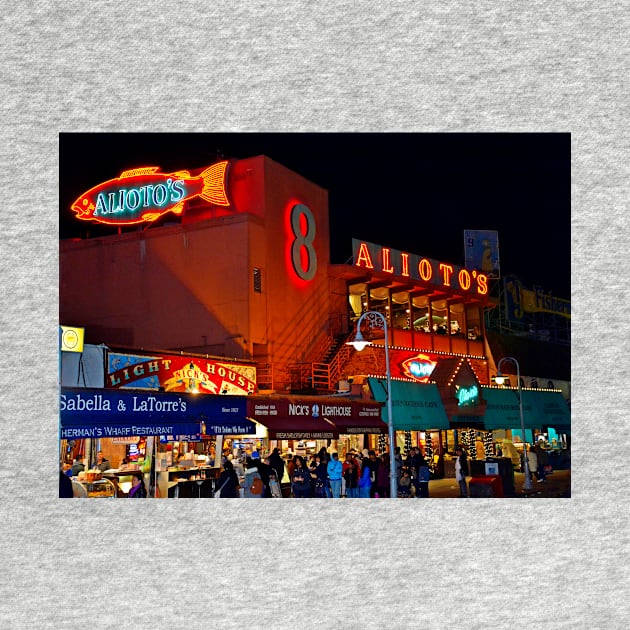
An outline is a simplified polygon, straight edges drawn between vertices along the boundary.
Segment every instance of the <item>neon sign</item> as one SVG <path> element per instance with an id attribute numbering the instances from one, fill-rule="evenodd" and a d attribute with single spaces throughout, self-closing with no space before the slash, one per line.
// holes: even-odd
<path id="1" fill-rule="evenodd" d="M 482 296 L 488 293 L 488 276 L 475 270 L 470 270 L 416 255 L 353 239 L 352 243 L 353 253 L 353 266 L 379 271 L 406 278 L 417 280 L 468 293 L 473 291 Z"/>
<path id="2" fill-rule="evenodd" d="M 455 390 L 457 401 L 459 407 L 468 407 L 477 405 L 479 401 L 479 390 L 477 386 L 473 385 L 469 387 L 463 387 L 456 384 Z"/>
<path id="3" fill-rule="evenodd" d="M 172 173 L 159 173 L 159 167 L 144 167 L 125 171 L 117 178 L 109 180 L 94 187 L 83 194 L 71 205 L 77 219 L 109 224 L 124 225 L 154 221 L 167 212 L 171 212 L 178 215 L 183 212 L 185 201 L 198 197 L 215 205 L 230 206 L 226 190 L 226 172 L 229 161 L 222 161 L 210 166 L 197 176 L 191 176 L 188 171 L 180 171 Z"/>
<path id="4" fill-rule="evenodd" d="M 404 376 L 419 382 L 427 382 L 437 363 L 428 356 L 424 354 L 420 354 L 405 360 L 400 364 L 403 371 Z"/>

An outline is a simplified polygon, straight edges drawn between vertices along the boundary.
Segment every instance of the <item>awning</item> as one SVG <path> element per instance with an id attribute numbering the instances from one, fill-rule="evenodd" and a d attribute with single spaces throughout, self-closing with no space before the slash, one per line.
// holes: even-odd
<path id="1" fill-rule="evenodd" d="M 570 415 L 568 407 L 561 394 L 557 392 L 547 392 L 527 390 L 523 390 L 523 416 L 525 428 L 534 429 L 546 426 L 570 427 Z M 488 388 L 482 387 L 482 396 L 488 402 L 486 412 L 483 419 L 486 430 L 513 428 L 521 428 L 518 393 L 518 389 Z"/>
<path id="2" fill-rule="evenodd" d="M 391 394 L 394 429 L 398 431 L 408 431 L 412 430 L 421 431 L 433 429 L 448 429 L 450 425 L 436 384 L 427 384 L 399 381 L 391 381 L 392 390 Z M 387 380 L 383 378 L 368 378 L 368 383 L 375 399 L 380 402 L 386 403 Z M 382 411 L 384 421 L 388 422 L 388 409 L 385 403 Z"/>
<path id="3" fill-rule="evenodd" d="M 255 434 L 255 424 L 245 419 L 247 396 L 221 396 L 105 389 L 81 388 L 62 388 L 60 398 L 60 438 L 65 439 L 171 435 L 199 435 L 202 422 L 205 426 L 206 434 Z"/>
<path id="4" fill-rule="evenodd" d="M 323 402 L 321 398 L 296 398 L 290 397 L 273 399 L 260 397 L 247 396 L 247 417 L 259 423 L 268 429 L 268 436 L 272 439 L 294 439 L 299 440 L 332 439 L 337 438 L 340 432 L 337 426 L 330 420 L 325 418 L 322 413 Z"/>

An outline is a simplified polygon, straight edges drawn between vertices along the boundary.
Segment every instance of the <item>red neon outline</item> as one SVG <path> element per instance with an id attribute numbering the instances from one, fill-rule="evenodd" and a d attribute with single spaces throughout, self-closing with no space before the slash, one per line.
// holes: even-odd
<path id="1" fill-rule="evenodd" d="M 428 355 L 420 353 L 412 357 L 407 358 L 399 364 L 402 369 L 403 375 L 417 382 L 424 383 L 428 381 L 433 371 L 437 365 L 437 361 L 432 360 Z M 411 362 L 419 362 L 433 364 L 433 370 L 427 376 L 420 378 L 411 373 L 408 367 Z"/>
<path id="2" fill-rule="evenodd" d="M 287 275 L 292 285 L 297 289 L 302 290 L 311 285 L 317 277 L 318 269 L 315 276 L 312 280 L 304 280 L 298 276 L 293 266 L 292 253 L 292 245 L 295 238 L 291 223 L 291 213 L 294 206 L 301 204 L 310 207 L 306 202 L 298 198 L 292 196 L 287 202 L 284 209 L 285 253 L 285 267 L 287 271 Z M 315 240 L 312 245 L 315 249 Z M 303 256 L 301 251 L 300 256 Z"/>

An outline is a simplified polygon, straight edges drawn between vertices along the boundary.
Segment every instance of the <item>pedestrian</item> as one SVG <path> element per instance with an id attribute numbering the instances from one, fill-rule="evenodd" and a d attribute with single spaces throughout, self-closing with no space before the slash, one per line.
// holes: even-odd
<path id="1" fill-rule="evenodd" d="M 144 481 L 144 477 L 143 473 L 139 472 L 133 472 L 132 475 L 132 486 L 129 491 L 128 498 L 147 498 L 148 494 Z"/>
<path id="2" fill-rule="evenodd" d="M 389 497 L 389 456 L 386 452 L 379 460 L 379 463 L 376 474 L 376 483 L 377 489 L 376 494 L 378 494 L 379 498 L 384 498 Z"/>
<path id="3" fill-rule="evenodd" d="M 401 449 L 398 445 L 395 449 L 394 454 L 396 475 L 397 485 L 398 486 L 402 476 L 403 460 L 401 452 Z"/>
<path id="4" fill-rule="evenodd" d="M 408 459 L 408 463 L 413 481 L 414 489 L 415 493 L 415 497 L 420 497 L 420 491 L 419 470 L 421 463 L 422 457 L 421 452 L 419 447 L 412 447 L 410 451 L 410 456 Z"/>
<path id="5" fill-rule="evenodd" d="M 289 481 L 292 479 L 293 475 L 293 471 L 295 464 L 295 462 L 291 453 L 290 452 L 287 456 L 287 463 L 286 463 L 288 478 L 289 476 Z M 304 464 L 305 464 L 304 460 L 302 460 Z"/>
<path id="6" fill-rule="evenodd" d="M 455 451 L 456 455 L 455 466 L 455 475 L 460 487 L 460 497 L 468 497 L 468 490 L 466 482 L 466 478 L 469 474 L 468 462 L 465 452 L 461 446 L 458 446 Z"/>
<path id="7" fill-rule="evenodd" d="M 79 472 L 85 471 L 85 467 L 83 463 L 82 459 L 78 454 L 74 459 L 73 464 L 70 470 L 71 470 L 71 476 L 78 476 Z"/>
<path id="8" fill-rule="evenodd" d="M 220 493 L 218 498 L 239 498 L 239 482 L 237 474 L 231 461 L 227 459 L 224 463 L 224 468 L 219 477 L 216 483 L 216 488 Z"/>
<path id="9" fill-rule="evenodd" d="M 258 468 L 251 457 L 246 457 L 246 467 L 242 486 L 243 488 L 243 496 L 246 498 L 263 498 L 264 494 L 264 484 Z"/>
<path id="10" fill-rule="evenodd" d="M 284 469 L 285 465 L 278 448 L 274 448 L 269 458 L 269 462 L 271 466 L 275 471 L 278 483 L 281 483 L 284 473 Z"/>
<path id="11" fill-rule="evenodd" d="M 331 495 L 328 477 L 328 465 L 326 456 L 320 453 L 319 463 L 315 469 L 315 477 L 314 496 L 317 498 L 330 498 Z"/>
<path id="12" fill-rule="evenodd" d="M 359 479 L 359 468 L 354 458 L 348 453 L 343 469 L 343 475 L 345 482 L 345 492 L 347 498 L 359 498 L 359 493 L 358 483 Z"/>
<path id="13" fill-rule="evenodd" d="M 404 468 L 402 474 L 398 488 L 398 497 L 403 498 L 410 498 L 411 484 L 412 483 L 411 476 L 408 468 Z"/>
<path id="14" fill-rule="evenodd" d="M 430 469 L 424 457 L 421 456 L 419 460 L 418 475 L 418 483 L 417 485 L 418 491 L 415 498 L 429 498 L 429 493 Z"/>
<path id="15" fill-rule="evenodd" d="M 60 469 L 59 490 L 59 498 L 73 498 L 74 495 L 72 482 L 68 475 L 67 475 Z"/>
<path id="16" fill-rule="evenodd" d="M 358 484 L 359 498 L 370 498 L 371 494 L 371 471 L 369 466 L 365 465 L 366 459 L 363 466 Z"/>
<path id="17" fill-rule="evenodd" d="M 294 498 L 307 498 L 311 496 L 311 491 L 310 472 L 303 458 L 298 455 L 293 460 L 293 470 L 291 480 L 291 486 Z"/>
<path id="18" fill-rule="evenodd" d="M 537 471 L 538 483 L 546 482 L 546 473 L 545 469 L 548 463 L 548 456 L 540 441 L 537 441 L 536 445 L 534 450 L 537 458 L 537 462 L 538 466 Z"/>
<path id="19" fill-rule="evenodd" d="M 536 452 L 533 449 L 533 444 L 531 447 L 526 443 L 524 443 L 524 455 L 527 459 L 530 475 L 536 475 L 537 479 L 539 483 L 543 481 L 538 475 L 538 460 Z M 525 472 L 524 461 L 523 463 L 523 472 Z"/>
<path id="20" fill-rule="evenodd" d="M 370 485 L 370 497 L 374 498 L 377 493 L 377 479 L 376 477 L 378 469 L 380 463 L 380 459 L 378 459 L 374 450 L 368 450 L 368 456 L 363 461 L 363 465 L 362 474 L 366 467 L 369 471 Z"/>
<path id="21" fill-rule="evenodd" d="M 265 458 L 266 461 L 261 460 L 260 455 L 256 450 L 252 454 L 252 459 L 254 464 L 258 469 L 261 478 L 263 482 L 264 488 L 263 497 L 268 498 L 272 497 L 270 485 L 270 479 L 272 474 L 275 474 L 273 469 L 268 462 L 268 458 Z"/>
<path id="22" fill-rule="evenodd" d="M 327 465 L 327 474 L 331 490 L 332 498 L 340 498 L 341 493 L 342 475 L 343 464 L 339 460 L 337 452 L 333 452 L 330 460 Z"/>

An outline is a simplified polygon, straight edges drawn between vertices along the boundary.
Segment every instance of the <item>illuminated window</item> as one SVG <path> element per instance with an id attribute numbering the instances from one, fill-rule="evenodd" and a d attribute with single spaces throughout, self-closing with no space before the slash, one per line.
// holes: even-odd
<path id="1" fill-rule="evenodd" d="M 262 293 L 262 272 L 260 268 L 253 268 L 253 286 L 254 292 Z"/>

